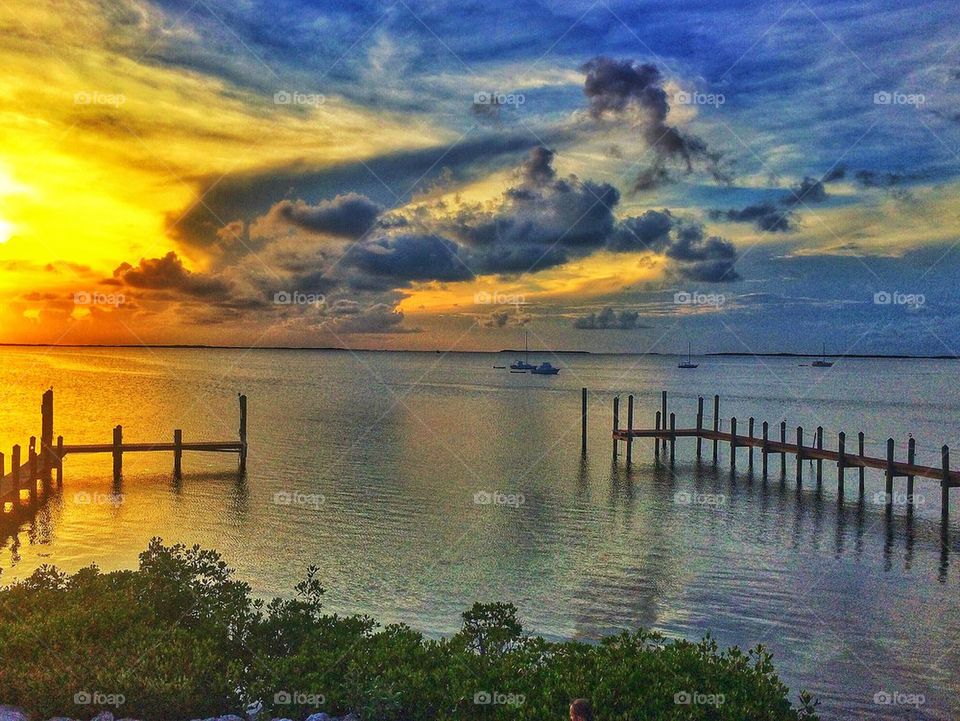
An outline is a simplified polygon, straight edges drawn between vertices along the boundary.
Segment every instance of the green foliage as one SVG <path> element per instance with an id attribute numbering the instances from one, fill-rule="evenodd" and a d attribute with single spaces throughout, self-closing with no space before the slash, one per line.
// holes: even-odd
<path id="1" fill-rule="evenodd" d="M 321 710 L 334 714 L 356 713 L 365 721 L 490 720 L 565 719 L 571 698 L 589 697 L 602 721 L 640 721 L 647 719 L 813 720 L 815 701 L 803 693 L 794 709 L 765 649 L 720 651 L 713 640 L 669 642 L 644 630 L 608 638 L 598 644 L 552 643 L 525 635 L 512 604 L 477 604 L 463 614 L 462 631 L 450 638 L 431 641 L 403 624 L 381 627 L 370 617 L 325 615 L 322 610 L 324 591 L 314 567 L 296 588 L 296 598 L 262 603 L 251 599 L 249 586 L 236 580 L 217 553 L 179 545 L 167 547 L 155 538 L 140 558 L 139 570 L 101 574 L 94 566 L 69 576 L 47 566 L 37 570 L 30 578 L 0 591 L 0 687 L 4 701 L 46 718 L 54 715 L 88 718 L 105 708 L 119 716 L 168 721 L 243 712 L 251 701 L 263 701 L 264 714 L 298 719 Z M 102 694 L 78 706 L 75 696 L 81 692 Z M 103 704 L 106 695 L 125 700 L 118 709 Z M 685 693 L 694 699 L 690 704 L 677 702 Z"/>

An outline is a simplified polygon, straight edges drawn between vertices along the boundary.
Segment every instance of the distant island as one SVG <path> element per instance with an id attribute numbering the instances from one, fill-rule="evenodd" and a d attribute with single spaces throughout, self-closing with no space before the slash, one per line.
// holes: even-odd
<path id="1" fill-rule="evenodd" d="M 374 352 L 379 353 L 419 353 L 502 354 L 524 354 L 524 349 L 503 349 L 494 351 L 478 350 L 364 348 L 351 348 L 335 346 L 253 346 L 197 344 L 72 344 L 50 343 L 7 343 L 0 343 L 0 347 L 45 348 L 133 349 L 145 348 L 152 349 L 176 349 L 266 351 L 330 351 L 360 353 Z M 638 353 L 617 351 L 603 352 L 569 349 L 545 349 L 528 351 L 534 353 L 560 355 L 631 356 L 652 356 L 675 357 L 685 355 L 681 353 L 651 351 Z M 851 354 L 827 354 L 823 357 L 842 359 L 940 360 L 957 360 L 956 356 L 946 354 L 936 355 L 890 354 Z M 720 351 L 695 354 L 700 357 L 757 357 L 814 358 L 821 357 L 820 353 L 768 352 L 731 352 Z"/>

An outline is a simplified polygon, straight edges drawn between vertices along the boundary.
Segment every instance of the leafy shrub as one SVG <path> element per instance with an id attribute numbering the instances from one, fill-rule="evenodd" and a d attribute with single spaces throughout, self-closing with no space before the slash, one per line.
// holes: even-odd
<path id="1" fill-rule="evenodd" d="M 803 693 L 795 710 L 764 649 L 720 651 L 713 640 L 668 642 L 657 634 L 641 631 L 609 637 L 598 644 L 548 642 L 524 634 L 514 606 L 505 603 L 477 604 L 463 614 L 463 629 L 452 637 L 432 641 L 404 625 L 379 626 L 371 617 L 326 615 L 322 610 L 323 588 L 313 568 L 297 587 L 294 600 L 252 601 L 250 586 L 238 580 L 216 552 L 181 546 L 166 547 L 156 538 L 140 556 L 139 570 L 102 574 L 94 566 L 70 575 L 42 566 L 28 579 L 0 591 L 0 703 L 14 704 L 40 716 L 91 717 L 102 709 L 148 721 L 171 721 L 245 711 L 250 702 L 262 701 L 263 713 L 296 719 L 321 710 L 334 714 L 356 713 L 365 721 L 419 721 L 451 719 L 565 719 L 571 698 L 589 697 L 602 721 L 640 721 L 644 719 L 814 719 L 814 703 Z M 103 707 L 107 694 L 124 702 L 119 708 Z"/>

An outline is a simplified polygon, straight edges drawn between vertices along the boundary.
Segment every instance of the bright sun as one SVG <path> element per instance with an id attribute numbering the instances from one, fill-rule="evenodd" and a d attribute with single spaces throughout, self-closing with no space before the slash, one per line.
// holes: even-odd
<path id="1" fill-rule="evenodd" d="M 0 219 L 0 244 L 5 243 L 11 238 L 14 232 L 15 228 L 13 224 L 1 218 Z"/>

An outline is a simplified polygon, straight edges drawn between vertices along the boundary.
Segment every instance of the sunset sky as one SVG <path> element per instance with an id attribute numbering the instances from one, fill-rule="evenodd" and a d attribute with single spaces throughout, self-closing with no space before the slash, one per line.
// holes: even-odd
<path id="1" fill-rule="evenodd" d="M 344 2 L 178 0 L 0 1 L 0 341 L 37 343 L 190 343 L 472 350 L 517 347 L 528 329 L 533 347 L 621 351 L 727 351 L 811 351 L 955 355 L 960 348 L 960 45 L 956 2 L 703 2 Z"/>

